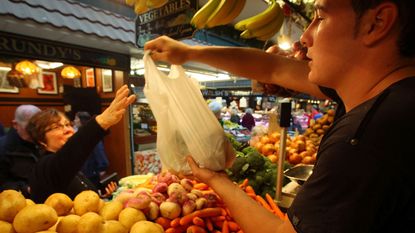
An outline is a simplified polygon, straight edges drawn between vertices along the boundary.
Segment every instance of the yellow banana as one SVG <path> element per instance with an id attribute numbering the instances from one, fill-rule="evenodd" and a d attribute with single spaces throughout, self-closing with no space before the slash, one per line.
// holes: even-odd
<path id="1" fill-rule="evenodd" d="M 125 3 L 130 6 L 133 6 L 135 2 L 135 0 L 125 0 Z"/>
<path id="2" fill-rule="evenodd" d="M 231 11 L 235 4 L 238 0 L 221 0 L 219 4 L 209 17 L 207 21 L 206 26 L 210 28 L 213 27 L 220 25 L 223 25 L 222 21 Z"/>
<path id="3" fill-rule="evenodd" d="M 147 10 L 148 12 L 148 7 L 146 5 L 146 0 L 136 0 L 134 8 L 135 13 L 137 14 L 141 14 L 146 12 Z"/>
<path id="4" fill-rule="evenodd" d="M 167 0 L 147 0 L 146 5 L 147 7 L 151 9 L 158 8 L 164 5 L 169 1 Z"/>
<path id="5" fill-rule="evenodd" d="M 235 25 L 235 29 L 240 30 L 244 30 L 248 29 L 250 30 L 254 30 L 263 26 L 269 23 L 274 17 L 276 15 L 282 10 L 278 3 L 274 0 L 268 7 L 267 9 L 260 13 L 251 17 L 241 21 L 236 24 Z"/>
<path id="6" fill-rule="evenodd" d="M 203 7 L 198 10 L 192 18 L 190 22 L 195 28 L 200 29 L 204 28 L 209 17 L 217 7 L 221 1 L 222 0 L 209 0 Z"/>
<path id="7" fill-rule="evenodd" d="M 254 30 L 252 30 L 252 35 L 253 33 L 254 37 L 260 37 L 271 34 L 273 35 L 279 31 L 284 21 L 284 15 L 281 11 L 281 13 L 277 15 L 276 16 L 269 24 L 262 27 L 258 29 Z"/>
<path id="8" fill-rule="evenodd" d="M 236 0 L 233 7 L 232 11 L 222 20 L 223 25 L 231 23 L 242 11 L 245 5 L 246 1 L 247 0 Z"/>

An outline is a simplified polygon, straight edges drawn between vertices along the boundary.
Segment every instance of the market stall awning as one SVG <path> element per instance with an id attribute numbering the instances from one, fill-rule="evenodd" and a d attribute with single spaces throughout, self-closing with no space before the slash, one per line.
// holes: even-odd
<path id="1" fill-rule="evenodd" d="M 135 32 L 133 20 L 115 13 L 75 1 L 69 0 L 2 0 L 0 4 L 0 30 L 53 40 L 76 44 L 91 47 L 96 47 L 101 49 L 114 50 L 113 46 L 117 49 L 117 43 L 124 46 L 124 52 L 130 52 L 129 50 L 134 49 Z M 107 45 L 113 45 L 108 48 Z"/>

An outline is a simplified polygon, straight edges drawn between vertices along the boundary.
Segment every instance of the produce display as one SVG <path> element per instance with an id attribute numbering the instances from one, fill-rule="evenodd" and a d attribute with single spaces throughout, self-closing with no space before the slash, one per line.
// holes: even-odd
<path id="1" fill-rule="evenodd" d="M 330 128 L 334 121 L 335 110 L 331 109 L 329 111 L 320 118 L 316 120 L 311 120 L 310 123 L 310 127 L 305 130 L 304 135 L 305 136 L 311 140 L 316 144 L 320 144 L 318 143 L 320 142 L 322 137 L 325 133 Z"/>
<path id="2" fill-rule="evenodd" d="M 231 214 L 217 194 L 205 184 L 188 179 L 180 179 L 176 176 L 169 173 L 162 173 L 155 176 L 148 175 L 144 176 L 135 176 L 123 180 L 124 184 L 133 185 L 128 182 L 135 182 L 136 187 L 125 189 L 110 201 L 106 202 L 99 198 L 98 194 L 92 191 L 82 191 L 72 201 L 67 195 L 60 193 L 51 194 L 43 204 L 35 204 L 31 200 L 25 199 L 21 193 L 13 190 L 7 190 L 0 193 L 0 233 L 33 233 L 37 232 L 82 233 L 174 233 L 184 232 L 188 233 L 219 232 L 242 232 L 238 225 L 233 219 Z M 286 219 L 286 215 L 278 208 L 270 195 L 266 194 L 264 198 L 256 194 L 255 190 L 250 186 L 248 180 L 244 180 L 239 186 L 242 189 L 260 205 L 282 219 Z"/>

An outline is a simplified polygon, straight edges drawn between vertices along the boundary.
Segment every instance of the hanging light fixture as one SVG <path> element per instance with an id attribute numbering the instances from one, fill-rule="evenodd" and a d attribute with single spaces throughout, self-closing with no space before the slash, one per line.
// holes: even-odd
<path id="1" fill-rule="evenodd" d="M 63 69 L 62 68 L 61 75 L 64 79 L 65 78 L 71 79 L 78 78 L 82 75 L 81 74 L 79 70 L 73 66 L 68 66 Z"/>
<path id="2" fill-rule="evenodd" d="M 23 60 L 25 61 L 20 61 L 20 62 L 16 64 L 15 68 L 16 70 L 24 75 L 30 75 L 34 74 L 38 72 L 38 67 L 33 63 L 27 60 Z"/>

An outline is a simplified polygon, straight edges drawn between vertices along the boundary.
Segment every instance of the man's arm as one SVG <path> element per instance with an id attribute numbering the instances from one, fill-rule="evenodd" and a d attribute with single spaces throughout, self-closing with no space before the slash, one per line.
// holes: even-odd
<path id="1" fill-rule="evenodd" d="M 207 169 L 199 168 L 197 164 L 189 156 L 188 162 L 192 170 L 193 175 L 198 179 L 207 184 L 220 196 L 230 211 L 234 219 L 245 233 L 294 233 L 296 232 L 290 222 L 281 220 L 277 217 L 261 206 L 230 180 L 226 176 L 225 174 L 216 173 Z"/>
<path id="2" fill-rule="evenodd" d="M 264 83 L 276 84 L 281 86 L 317 97 L 326 98 L 326 96 L 319 90 L 318 86 L 308 81 L 308 77 L 309 69 L 306 61 L 300 61 L 273 54 L 267 53 L 259 49 L 239 47 L 207 46 L 190 46 L 165 36 L 162 36 L 151 41 L 147 42 L 144 48 L 146 50 L 152 50 L 151 55 L 154 60 L 159 61 L 164 61 L 173 64 L 182 64 L 191 61 L 203 63 L 239 76 L 257 80 Z"/>

